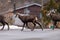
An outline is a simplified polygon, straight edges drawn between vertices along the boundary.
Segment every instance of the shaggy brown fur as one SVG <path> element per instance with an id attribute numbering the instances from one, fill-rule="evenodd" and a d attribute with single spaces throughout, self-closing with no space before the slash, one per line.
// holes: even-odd
<path id="1" fill-rule="evenodd" d="M 18 15 L 18 18 L 22 20 L 21 21 L 25 24 L 23 24 L 23 28 L 21 30 L 22 32 L 26 23 L 26 25 L 29 29 L 28 24 L 28 22 L 32 22 L 34 25 L 33 29 L 30 31 L 33 31 L 36 25 L 36 23 L 40 26 L 43 31 L 43 28 L 41 24 L 41 22 L 40 24 L 37 20 L 37 17 L 33 15 L 26 16 L 22 16 L 18 14 L 16 14 L 16 17 Z"/>
<path id="2" fill-rule="evenodd" d="M 8 26 L 8 31 L 9 29 L 9 24 L 5 21 L 5 17 L 2 15 L 0 15 L 0 22 L 3 26 L 1 30 L 3 30 L 6 23 Z"/>
<path id="3" fill-rule="evenodd" d="M 57 14 L 52 12 L 48 15 L 50 18 L 54 23 L 53 23 L 56 28 L 57 28 L 57 25 L 56 25 L 58 21 L 59 23 L 60 19 L 60 14 Z"/>

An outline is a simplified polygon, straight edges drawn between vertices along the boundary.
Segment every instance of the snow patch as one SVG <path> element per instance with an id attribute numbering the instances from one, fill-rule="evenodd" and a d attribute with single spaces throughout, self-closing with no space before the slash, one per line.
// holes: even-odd
<path id="1" fill-rule="evenodd" d="M 10 29 L 22 29 L 22 27 L 20 27 L 13 25 L 9 25 Z M 7 29 L 8 27 L 9 26 L 5 25 L 4 29 Z M 0 26 L 0 30 L 2 27 L 4 26 Z M 24 29 L 25 29 L 25 28 L 24 27 Z"/>

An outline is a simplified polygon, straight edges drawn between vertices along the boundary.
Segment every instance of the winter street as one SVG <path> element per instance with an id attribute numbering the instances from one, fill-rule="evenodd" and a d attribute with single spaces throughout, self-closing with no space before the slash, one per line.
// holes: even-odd
<path id="1" fill-rule="evenodd" d="M 43 31 L 40 29 L 35 29 L 34 31 L 30 31 L 30 29 L 24 29 L 24 31 L 21 31 L 21 28 L 17 29 L 19 28 L 15 26 L 14 25 L 15 29 L 10 28 L 10 30 L 9 31 L 5 29 L 1 31 L 0 32 L 0 40 L 60 40 L 60 29 L 50 30 L 52 29 L 44 29 Z M 12 27 L 12 26 L 11 25 L 11 27 Z"/>

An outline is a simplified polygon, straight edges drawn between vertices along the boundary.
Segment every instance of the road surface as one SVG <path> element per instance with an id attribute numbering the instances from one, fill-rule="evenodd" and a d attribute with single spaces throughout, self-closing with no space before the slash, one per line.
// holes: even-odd
<path id="1" fill-rule="evenodd" d="M 24 29 L 24 31 L 20 31 L 22 30 L 20 29 L 16 28 L 18 29 L 10 29 L 9 31 L 5 29 L 1 31 L 0 32 L 0 40 L 60 40 L 60 29 L 54 29 L 56 30 L 48 29 L 44 29 L 43 31 L 40 29 L 36 29 L 33 31 L 32 31 L 29 29 Z"/>

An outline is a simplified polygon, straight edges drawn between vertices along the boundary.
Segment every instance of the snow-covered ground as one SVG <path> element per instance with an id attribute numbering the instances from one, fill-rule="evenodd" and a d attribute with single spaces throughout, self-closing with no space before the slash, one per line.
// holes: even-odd
<path id="1" fill-rule="evenodd" d="M 60 29 L 50 30 L 52 29 L 44 29 L 43 31 L 40 29 L 36 29 L 33 31 L 29 30 L 31 29 L 26 29 L 25 27 L 24 31 L 21 31 L 21 27 L 19 27 L 11 25 L 10 28 L 9 32 L 7 29 L 7 27 L 6 25 L 4 30 L 0 31 L 0 40 L 60 40 Z"/>

